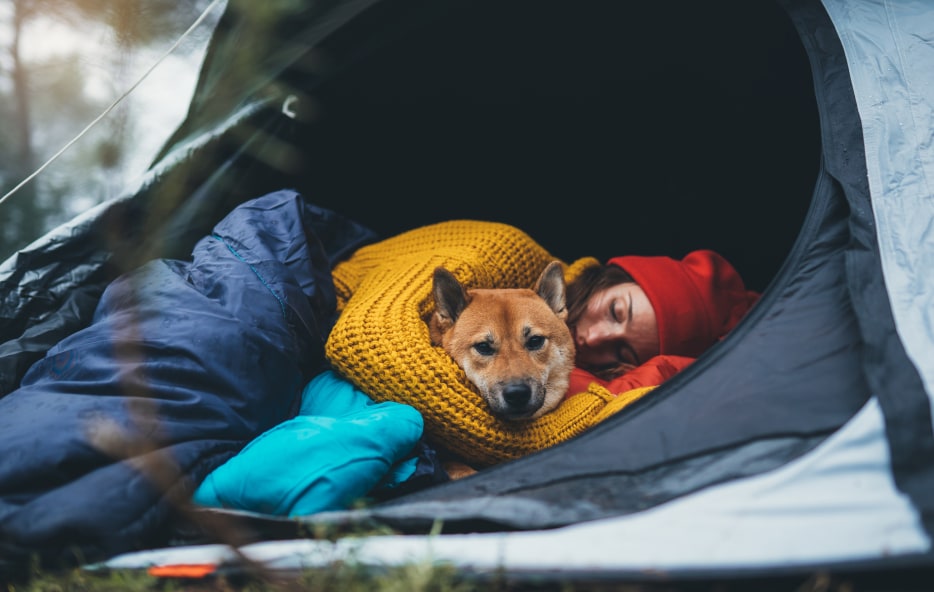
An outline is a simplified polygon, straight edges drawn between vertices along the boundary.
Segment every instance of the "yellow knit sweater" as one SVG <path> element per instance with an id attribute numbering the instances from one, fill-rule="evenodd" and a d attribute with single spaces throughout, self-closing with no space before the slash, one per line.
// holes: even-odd
<path id="1" fill-rule="evenodd" d="M 431 346 L 426 322 L 435 307 L 431 294 L 433 270 L 439 265 L 449 269 L 468 288 L 532 287 L 543 268 L 555 258 L 523 232 L 506 224 L 466 220 L 457 220 L 421 227 L 362 248 L 332 270 L 341 314 L 326 344 L 327 355 L 334 368 L 377 401 L 394 401 L 414 406 L 424 417 L 426 434 L 431 441 L 455 453 L 478 468 L 529 454 L 573 437 L 645 394 L 653 387 L 638 389 L 617 397 L 598 385 L 565 401 L 557 410 L 534 420 L 513 422 L 496 419 L 462 371 L 442 348 Z M 597 260 L 587 257 L 564 267 L 567 280 Z"/>

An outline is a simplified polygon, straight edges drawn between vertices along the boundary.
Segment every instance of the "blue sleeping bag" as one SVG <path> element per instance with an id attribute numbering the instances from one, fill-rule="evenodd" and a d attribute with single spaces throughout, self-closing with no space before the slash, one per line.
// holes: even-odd
<path id="1" fill-rule="evenodd" d="M 18 389 L 0 399 L 0 557 L 72 557 L 76 551 L 84 561 L 165 543 L 174 503 L 188 499 L 203 479 L 259 435 L 295 415 L 304 385 L 326 367 L 323 348 L 337 305 L 329 269 L 337 260 L 375 237 L 368 230 L 328 210 L 312 206 L 294 191 L 283 190 L 249 201 L 236 208 L 194 247 L 191 261 L 155 260 L 111 283 L 102 295 L 90 326 L 62 340 L 28 370 Z"/>

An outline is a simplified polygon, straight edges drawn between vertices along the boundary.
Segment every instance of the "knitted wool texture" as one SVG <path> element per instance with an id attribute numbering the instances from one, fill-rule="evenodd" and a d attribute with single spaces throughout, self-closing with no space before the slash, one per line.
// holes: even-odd
<path id="1" fill-rule="evenodd" d="M 555 259 L 525 233 L 507 224 L 466 220 L 457 220 L 421 227 L 362 248 L 332 271 L 341 313 L 326 343 L 326 353 L 333 367 L 376 401 L 394 401 L 414 406 L 422 415 L 428 440 L 455 453 L 478 468 L 517 458 L 572 438 L 642 396 L 652 388 L 637 389 L 617 398 L 595 383 L 587 391 L 567 399 L 558 409 L 535 420 L 507 421 L 496 418 L 460 368 L 441 347 L 431 346 L 427 321 L 433 311 L 432 282 L 433 270 L 441 265 L 450 271 L 468 288 L 507 288 L 532 287 L 546 265 Z M 567 280 L 575 276 L 583 268 L 597 261 L 587 257 L 565 267 Z"/>

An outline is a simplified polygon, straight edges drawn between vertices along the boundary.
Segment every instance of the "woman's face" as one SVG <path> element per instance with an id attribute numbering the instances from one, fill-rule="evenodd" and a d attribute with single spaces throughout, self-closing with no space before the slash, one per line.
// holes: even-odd
<path id="1" fill-rule="evenodd" d="M 593 294 L 575 326 L 571 328 L 577 350 L 576 361 L 578 366 L 592 372 L 622 366 L 638 366 L 659 353 L 658 329 L 655 312 L 643 289 L 634 283 L 624 283 L 612 286 Z"/>

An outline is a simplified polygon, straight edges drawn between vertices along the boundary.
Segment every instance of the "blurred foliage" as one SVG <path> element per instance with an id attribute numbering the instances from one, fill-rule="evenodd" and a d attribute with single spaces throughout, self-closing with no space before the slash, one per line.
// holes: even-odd
<path id="1" fill-rule="evenodd" d="M 0 195 L 5 195 L 66 145 L 136 81 L 131 67 L 144 49 L 165 51 L 198 17 L 212 0 L 12 0 L 0 13 L 0 81 Z M 122 189 L 127 154 L 134 149 L 135 119 L 146 115 L 132 110 L 132 95 L 71 147 L 47 169 L 0 205 L 0 262 L 73 215 L 118 194 Z M 68 53 L 40 53 L 40 57 L 27 56 L 24 51 L 26 38 L 38 24 L 64 26 L 85 36 L 91 42 Z M 98 69 L 94 80 L 107 80 L 110 88 L 90 88 L 88 70 L 91 66 Z M 102 59 L 90 60 L 86 52 L 99 49 L 98 39 L 106 40 Z M 192 49 L 182 44 L 180 52 Z"/>

